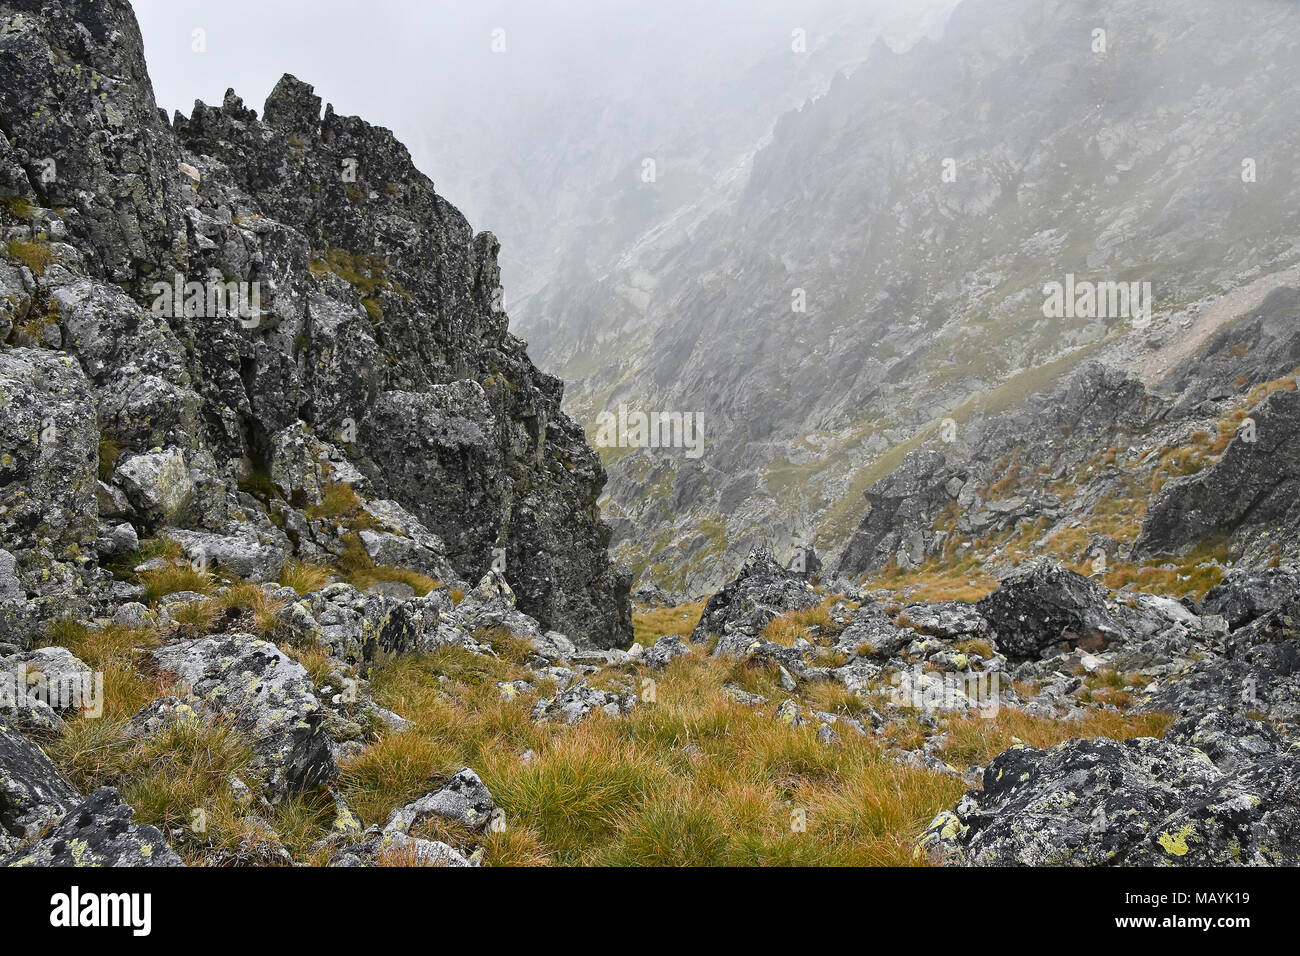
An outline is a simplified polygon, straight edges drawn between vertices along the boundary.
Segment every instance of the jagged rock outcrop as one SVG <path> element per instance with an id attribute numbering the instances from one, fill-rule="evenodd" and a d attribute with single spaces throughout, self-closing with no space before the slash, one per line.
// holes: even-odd
<path id="1" fill-rule="evenodd" d="M 850 574 L 878 570 L 893 561 L 903 568 L 921 564 L 934 543 L 933 532 L 934 519 L 949 502 L 957 500 L 965 489 L 967 476 L 961 469 L 949 465 L 943 454 L 932 449 L 910 453 L 897 470 L 871 487 L 866 494 L 867 509 L 861 524 L 848 543 L 839 565 L 839 574 Z"/>
<path id="2" fill-rule="evenodd" d="M 1300 288 L 1284 286 L 1271 291 L 1255 309 L 1215 332 L 1198 352 L 1179 363 L 1160 383 L 1160 391 L 1172 397 L 1178 409 L 1190 412 L 1206 402 L 1214 402 L 1230 394 L 1236 382 L 1266 382 L 1300 369 L 1300 337 L 1297 333 L 1297 318 L 1300 314 Z"/>
<path id="3" fill-rule="evenodd" d="M 1009 474 L 1057 478 L 1074 472 L 1099 450 L 1122 445 L 1148 431 L 1168 414 L 1169 403 L 1120 370 L 1097 362 L 1089 362 L 1055 388 L 1029 398 L 1024 406 L 953 431 L 954 441 L 939 448 L 923 448 L 907 454 L 900 466 L 866 491 L 867 510 L 840 558 L 836 574 L 850 576 L 874 573 L 891 564 L 909 569 L 944 551 L 953 534 L 978 538 L 1016 527 L 1021 521 L 1062 520 L 1070 508 L 1059 496 L 1004 480 Z M 1004 492 L 997 488 L 1002 482 L 1014 486 Z"/>
<path id="4" fill-rule="evenodd" d="M 737 652 L 753 640 L 771 620 L 787 612 L 812 607 L 819 603 L 820 597 L 803 576 L 782 566 L 766 549 L 760 548 L 750 554 L 736 578 L 711 597 L 690 637 L 691 641 L 697 643 L 705 641 L 712 635 L 720 638 L 716 653 L 723 654 Z"/>
<path id="5" fill-rule="evenodd" d="M 1140 709 L 1180 714 L 1224 713 L 1264 719 L 1293 733 L 1300 728 L 1300 600 L 1289 594 L 1281 606 L 1232 632 L 1226 639 L 1223 653 L 1205 657 L 1157 688 L 1140 702 Z"/>
<path id="6" fill-rule="evenodd" d="M 72 601 L 110 601 L 111 580 L 96 564 L 96 541 L 113 550 L 105 519 L 131 524 L 141 537 L 162 531 L 243 540 L 256 557 L 251 577 L 275 576 L 278 560 L 267 547 L 312 560 L 343 553 L 349 532 L 304 514 L 333 482 L 351 484 L 365 500 L 387 500 L 409 518 L 415 547 L 371 533 L 363 544 L 374 560 L 476 580 L 493 567 L 505 573 L 523 610 L 547 627 L 600 646 L 626 645 L 631 639 L 628 577 L 606 555 L 609 534 L 595 506 L 606 476 L 578 426 L 561 411 L 562 383 L 534 368 L 502 312 L 496 239 L 477 233 L 434 189 L 390 132 L 324 108 L 310 86 L 288 75 L 273 89 L 261 120 L 230 91 L 221 104 L 167 120 L 154 104 L 137 25 L 125 0 L 0 4 L 0 226 L 10 254 L 3 269 L 8 345 L 0 356 L 0 541 L 23 544 L 16 573 L 32 608 L 0 611 L 27 636 Z"/>
<path id="7" fill-rule="evenodd" d="M 1209 591 L 1201 603 L 1202 611 L 1207 614 L 1221 615 L 1229 628 L 1235 629 L 1249 623 L 1278 608 L 1300 592 L 1300 568 L 1293 566 L 1281 566 L 1255 570 L 1244 568 L 1231 570 L 1221 582 Z"/>

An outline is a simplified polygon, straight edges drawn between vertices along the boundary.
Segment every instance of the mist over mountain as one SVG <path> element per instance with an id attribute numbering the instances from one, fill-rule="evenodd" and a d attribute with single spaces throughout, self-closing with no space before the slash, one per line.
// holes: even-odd
<path id="1" fill-rule="evenodd" d="M 707 453 L 696 462 L 649 450 L 605 449 L 616 551 L 649 579 L 696 591 L 712 586 L 761 539 L 787 554 L 802 543 L 838 553 L 861 514 L 863 492 L 925 428 L 950 415 L 964 424 L 1127 338 L 1177 340 L 1189 305 L 1223 295 L 1296 262 L 1296 181 L 1289 171 L 1296 146 L 1296 4 L 1279 2 L 1152 4 L 969 0 L 954 11 L 940 35 L 897 53 L 863 35 L 865 63 L 834 80 L 827 93 L 781 116 L 733 199 L 679 229 L 653 233 L 618 265 L 586 279 L 563 274 L 524 306 L 522 326 L 538 359 L 570 380 L 567 406 L 592 431 L 596 413 L 619 406 L 698 412 L 708 424 Z M 1082 281 L 1150 282 L 1156 315 L 1150 329 L 1102 317 L 1045 318 L 1043 286 L 1069 275 Z M 671 185 L 633 183 L 628 197 L 654 195 Z M 1094 50 L 1103 23 L 1105 52 Z M 1255 178 L 1242 182 L 1247 160 Z"/>

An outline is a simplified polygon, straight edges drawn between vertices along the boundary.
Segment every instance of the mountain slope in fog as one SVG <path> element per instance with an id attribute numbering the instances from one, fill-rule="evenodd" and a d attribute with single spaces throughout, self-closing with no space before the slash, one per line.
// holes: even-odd
<path id="1" fill-rule="evenodd" d="M 1260 0 L 1243 9 L 1207 0 L 1170 7 L 1137 0 L 1094 3 L 1033 0 L 969 0 L 955 10 L 941 37 L 899 54 L 878 43 L 863 67 L 833 83 L 826 95 L 783 117 L 755 161 L 740 197 L 680 237 L 588 283 L 560 284 L 529 311 L 566 316 L 541 349 L 545 361 L 573 381 L 568 408 L 594 432 L 597 412 L 619 407 L 701 413 L 707 449 L 698 461 L 657 449 L 605 449 L 611 480 L 607 495 L 620 553 L 646 578 L 695 591 L 716 583 L 761 538 L 784 550 L 807 541 L 838 552 L 862 513 L 862 491 L 897 465 L 924 429 L 949 416 L 960 425 L 1015 405 L 1084 359 L 1114 349 L 1155 348 L 1182 334 L 1186 311 L 1297 261 L 1294 115 L 1300 11 L 1294 4 Z M 1154 305 L 1151 326 L 1119 317 L 1044 318 L 1044 285 L 1083 282 L 1149 282 Z"/>

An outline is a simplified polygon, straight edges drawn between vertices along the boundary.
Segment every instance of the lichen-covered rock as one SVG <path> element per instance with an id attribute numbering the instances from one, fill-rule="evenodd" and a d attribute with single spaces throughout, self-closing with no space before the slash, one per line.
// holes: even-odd
<path id="1" fill-rule="evenodd" d="M 95 550 L 101 561 L 108 558 L 129 554 L 137 550 L 139 546 L 139 539 L 136 530 L 130 523 L 124 522 L 108 527 L 103 535 L 96 539 Z"/>
<path id="2" fill-rule="evenodd" d="M 202 701 L 194 697 L 183 698 L 170 696 L 150 702 L 133 715 L 128 725 L 128 735 L 135 738 L 146 739 L 157 736 L 173 726 L 180 724 L 196 724 L 207 719 L 205 715 Z"/>
<path id="3" fill-rule="evenodd" d="M 63 714 L 78 711 L 93 717 L 102 716 L 102 678 L 97 681 L 94 672 L 64 647 L 44 647 L 31 651 L 0 658 L 0 682 L 50 709 Z"/>
<path id="4" fill-rule="evenodd" d="M 206 570 L 224 570 L 240 578 L 256 582 L 277 581 L 287 557 L 285 550 L 277 545 L 260 542 L 249 535 L 227 535 L 167 527 L 161 534 L 181 545 L 187 558 L 196 566 Z"/>
<path id="5" fill-rule="evenodd" d="M 0 866 L 83 867 L 176 867 L 185 865 L 156 827 L 131 822 L 133 811 L 112 787 L 102 787 L 70 808 L 62 820 L 46 835 L 6 856 L 0 856 Z"/>
<path id="6" fill-rule="evenodd" d="M 1137 710 L 1192 715 L 1220 712 L 1227 714 L 1260 717 L 1294 731 L 1300 728 L 1300 601 L 1293 600 L 1238 629 L 1227 638 L 1224 652 L 1202 656 L 1184 670 L 1163 682 L 1139 701 Z"/>
<path id="7" fill-rule="evenodd" d="M 479 865 L 481 858 L 477 855 L 469 859 L 458 850 L 442 842 L 411 837 L 400 831 L 382 832 L 375 826 L 363 833 L 363 838 L 348 844 L 330 856 L 328 867 L 361 867 L 375 865 L 413 865 L 433 867 L 470 867 Z"/>
<path id="8" fill-rule="evenodd" d="M 7 556 L 0 566 L 0 623 L 8 639 L 27 646 L 42 630 L 46 621 L 78 607 L 74 595 L 61 594 L 60 582 L 75 581 L 81 587 L 82 552 L 91 552 L 98 533 L 96 471 L 98 437 L 95 400 L 85 375 L 71 356 L 41 349 L 0 348 L 0 540 Z"/>
<path id="9" fill-rule="evenodd" d="M 969 791 L 954 810 L 939 814 L 921 840 L 918 852 L 937 860 L 968 865 L 1300 865 L 1300 806 L 1294 796 L 1300 786 L 1300 754 L 1261 724 L 1242 720 L 1214 725 L 1192 721 L 1170 734 L 1169 739 L 1071 740 L 1045 751 L 1017 746 L 996 757 L 983 773 L 983 789 Z M 1206 747 L 1222 761 L 1218 766 L 1202 747 Z"/>
<path id="10" fill-rule="evenodd" d="M 906 605 L 899 616 L 910 627 L 919 632 L 949 641 L 976 638 L 985 638 L 991 633 L 988 623 L 974 606 L 960 602 L 941 602 Z"/>
<path id="11" fill-rule="evenodd" d="M 1300 557 L 1300 513 L 1295 506 L 1300 493 L 1300 390 L 1284 390 L 1273 393 L 1251 412 L 1253 426 L 1250 438 L 1238 433 L 1219 460 L 1197 473 L 1168 482 L 1149 506 L 1133 553 L 1140 556 L 1181 553 L 1214 536 L 1232 535 L 1246 556 L 1263 564 L 1281 548 L 1292 558 Z"/>
<path id="12" fill-rule="evenodd" d="M 247 634 L 227 634 L 168 644 L 153 652 L 152 661 L 160 669 L 178 676 L 212 716 L 228 716 L 256 752 L 254 769 L 263 774 L 268 792 L 278 798 L 294 790 L 332 782 L 338 772 L 332 754 L 330 738 L 323 726 L 325 715 L 307 671 L 272 644 Z"/>
<path id="13" fill-rule="evenodd" d="M 534 367 L 501 308 L 498 244 L 490 233 L 475 234 L 388 131 L 324 108 L 310 86 L 288 75 L 275 84 L 262 120 L 233 93 L 169 121 L 155 104 L 138 27 L 127 0 L 6 6 L 0 57 L 0 194 L 15 201 L 0 208 L 0 227 L 36 265 L 0 246 L 0 330 L 17 345 L 0 355 L 0 539 L 17 558 L 29 599 L 38 579 L 65 594 L 89 587 L 68 577 L 96 572 L 94 542 L 104 560 L 130 551 L 98 525 L 97 509 L 150 535 L 160 529 L 257 539 L 257 548 L 228 553 L 228 567 L 273 579 L 278 556 L 259 549 L 286 546 L 264 531 L 274 521 L 302 560 L 321 562 L 358 542 L 374 562 L 409 568 L 456 585 L 502 567 L 524 612 L 548 628 L 603 647 L 624 646 L 632 639 L 628 576 L 610 561 L 597 503 L 607 476 L 580 427 L 562 411 L 563 384 Z M 332 484 L 354 485 L 370 499 L 362 514 L 307 516 Z M 65 608 L 2 609 L 0 622 L 31 630 Z"/>
<path id="14" fill-rule="evenodd" d="M 1229 571 L 1221 582 L 1209 591 L 1202 602 L 1202 613 L 1223 616 L 1229 628 L 1234 630 L 1276 609 L 1300 595 L 1300 566 L 1282 566 L 1259 569 L 1240 568 Z"/>
<path id="15" fill-rule="evenodd" d="M 0 714 L 0 830 L 19 840 L 32 839 L 46 825 L 62 818 L 80 799 L 79 794 L 60 774 L 53 764 L 37 746 L 18 731 L 7 714 Z"/>
<path id="16" fill-rule="evenodd" d="M 395 832 L 408 833 L 414 826 L 433 815 L 473 830 L 482 830 L 491 819 L 495 806 L 491 793 L 471 768 L 464 768 L 437 790 L 393 811 L 384 824 L 383 831 L 387 835 Z"/>
<path id="17" fill-rule="evenodd" d="M 455 607 L 446 588 L 438 588 L 421 597 L 401 598 L 378 593 L 363 594 L 348 584 L 336 583 L 287 604 L 280 613 L 275 635 L 279 642 L 315 642 L 327 648 L 332 657 L 344 663 L 368 666 L 378 652 L 398 654 L 415 652 L 426 653 L 450 644 L 478 648 L 476 642 L 450 616 Z"/>
<path id="18" fill-rule="evenodd" d="M 837 638 L 836 647 L 852 652 L 860 648 L 869 655 L 884 658 L 893 657 L 915 637 L 915 631 L 898 627 L 890 617 L 875 602 L 867 602 L 850 613 L 848 622 Z"/>
<path id="19" fill-rule="evenodd" d="M 1099 649 L 1125 635 L 1124 628 L 1107 606 L 1105 593 L 1100 586 L 1072 571 L 1047 562 L 1034 561 L 1007 576 L 996 589 L 977 604 L 977 610 L 993 630 L 1000 648 L 1011 660 L 1035 658 L 1056 645 L 1066 644 L 1092 650 Z"/>

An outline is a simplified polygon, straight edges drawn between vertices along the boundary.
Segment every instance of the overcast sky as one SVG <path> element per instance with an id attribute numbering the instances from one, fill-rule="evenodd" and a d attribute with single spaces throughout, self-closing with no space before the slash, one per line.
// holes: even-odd
<path id="1" fill-rule="evenodd" d="M 444 197 L 459 207 L 476 230 L 493 229 L 502 240 L 506 285 L 515 289 L 546 280 L 553 265 L 589 225 L 582 215 L 601 202 L 600 188 L 620 168 L 649 155 L 686 157 L 708 176 L 734 166 L 736 152 L 753 148 L 779 115 L 821 91 L 835 71 L 854 69 L 882 35 L 895 48 L 941 20 L 959 0 L 370 0 L 132 0 L 143 34 L 147 64 L 160 107 L 189 115 L 196 99 L 215 106 L 230 87 L 259 113 L 270 90 L 285 72 L 307 82 L 337 111 L 392 130 Z M 807 56 L 792 56 L 792 30 L 806 31 Z"/>
<path id="2" fill-rule="evenodd" d="M 555 93 L 609 95 L 634 85 L 652 86 L 685 60 L 702 63 L 725 58 L 729 49 L 771 43 L 775 51 L 789 46 L 791 29 L 804 28 L 814 49 L 825 42 L 845 5 L 903 11 L 899 21 L 911 20 L 917 8 L 951 6 L 956 0 L 654 0 L 402 0 L 279 2 L 268 0 L 132 0 L 144 35 L 146 56 L 159 105 L 188 115 L 196 98 L 216 105 L 230 86 L 258 111 L 275 82 L 287 71 L 310 83 L 339 113 L 356 115 L 394 130 L 424 168 L 441 121 L 455 116 L 457 130 L 469 129 L 475 114 L 496 107 L 509 110 Z M 505 29 L 506 54 L 492 52 L 493 30 Z M 204 30 L 206 51 L 194 51 L 194 30 Z M 437 181 L 438 169 L 423 169 Z"/>

